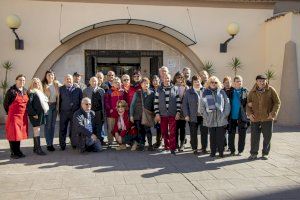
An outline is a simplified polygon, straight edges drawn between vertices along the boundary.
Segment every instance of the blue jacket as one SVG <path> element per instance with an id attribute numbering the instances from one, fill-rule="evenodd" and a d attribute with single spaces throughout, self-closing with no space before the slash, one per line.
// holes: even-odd
<path id="1" fill-rule="evenodd" d="M 183 99 L 183 111 L 184 117 L 189 116 L 190 120 L 190 122 L 197 122 L 198 110 L 198 104 L 202 102 L 200 101 L 199 103 L 198 98 L 198 96 L 193 88 L 191 88 L 187 90 Z M 201 93 L 201 97 L 203 92 L 204 88 L 202 88 L 200 89 Z"/>

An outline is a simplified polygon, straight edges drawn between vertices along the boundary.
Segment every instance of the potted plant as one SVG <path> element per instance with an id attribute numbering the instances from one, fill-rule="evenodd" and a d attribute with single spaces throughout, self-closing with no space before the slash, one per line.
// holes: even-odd
<path id="1" fill-rule="evenodd" d="M 3 100 L 4 101 L 7 90 L 9 86 L 8 79 L 8 72 L 12 70 L 13 66 L 12 68 L 12 63 L 9 61 L 7 61 L 2 64 L 2 67 L 5 71 L 5 76 L 4 81 L 3 79 L 0 83 L 0 89 L 2 89 L 2 98 L 1 105 Z M 4 122 L 6 121 L 7 115 L 4 115 Z"/>
<path id="2" fill-rule="evenodd" d="M 232 58 L 231 62 L 228 63 L 228 67 L 230 67 L 234 72 L 234 77 L 238 76 L 237 75 L 237 72 L 243 68 L 242 62 L 241 62 L 239 58 L 235 57 L 233 58 Z"/>
<path id="3" fill-rule="evenodd" d="M 270 69 L 268 69 L 265 73 L 265 74 L 267 78 L 267 83 L 269 84 L 271 80 L 275 80 L 276 79 L 276 75 L 275 71 L 274 71 Z"/>
<path id="4" fill-rule="evenodd" d="M 204 64 L 203 70 L 207 71 L 210 77 L 211 76 L 216 73 L 215 72 L 215 71 L 213 62 L 209 61 L 206 61 Z"/>

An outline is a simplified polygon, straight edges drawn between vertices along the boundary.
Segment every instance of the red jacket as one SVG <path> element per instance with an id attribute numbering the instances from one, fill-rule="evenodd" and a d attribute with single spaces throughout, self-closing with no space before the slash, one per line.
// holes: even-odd
<path id="1" fill-rule="evenodd" d="M 132 86 L 131 85 L 127 91 L 124 87 L 124 99 L 127 103 L 129 107 L 130 107 L 135 91 L 136 93 L 136 88 L 135 88 Z"/>
<path id="2" fill-rule="evenodd" d="M 117 108 L 116 110 L 117 102 L 120 100 L 125 100 L 124 97 L 124 91 L 122 89 L 118 90 L 112 87 L 112 88 L 108 90 L 105 94 L 104 101 L 105 105 L 104 103 L 106 114 L 106 116 L 109 118 L 116 118 L 118 117 Z M 111 111 L 112 109 L 112 113 Z"/>
<path id="3" fill-rule="evenodd" d="M 131 135 L 137 135 L 137 131 L 136 129 L 131 122 L 130 123 L 128 111 L 126 111 L 123 115 L 124 125 L 125 123 L 126 130 L 119 130 L 118 123 L 118 121 L 120 116 L 118 116 L 118 118 L 116 118 L 115 124 L 113 129 L 112 131 L 112 135 L 115 136 L 115 133 L 119 133 L 121 137 L 124 137 L 127 133 Z"/>

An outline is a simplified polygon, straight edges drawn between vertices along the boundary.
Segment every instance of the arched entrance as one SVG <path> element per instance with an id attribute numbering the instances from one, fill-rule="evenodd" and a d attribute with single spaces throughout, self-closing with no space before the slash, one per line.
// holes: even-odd
<path id="1" fill-rule="evenodd" d="M 49 54 L 41 64 L 34 75 L 38 77 L 42 77 L 46 71 L 52 67 L 58 60 L 68 52 L 77 46 L 87 41 L 97 37 L 117 33 L 130 33 L 135 34 L 142 35 L 153 38 L 164 43 L 164 44 L 168 45 L 182 54 L 191 64 L 194 71 L 198 71 L 202 69 L 203 64 L 196 54 L 185 44 L 183 42 L 169 34 L 156 29 L 145 26 L 133 24 L 119 24 L 115 25 L 102 26 L 98 28 L 88 29 L 84 30 L 83 28 L 80 33 L 64 42 Z"/>

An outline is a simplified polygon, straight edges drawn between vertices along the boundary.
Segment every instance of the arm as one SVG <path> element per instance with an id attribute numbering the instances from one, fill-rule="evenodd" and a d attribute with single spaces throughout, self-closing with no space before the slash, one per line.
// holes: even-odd
<path id="1" fill-rule="evenodd" d="M 29 100 L 27 104 L 27 108 L 28 116 L 33 116 L 37 115 L 36 109 L 34 107 L 35 102 L 36 104 L 35 98 L 35 94 L 31 93 L 29 95 Z"/>
<path id="2" fill-rule="evenodd" d="M 224 91 L 221 93 L 223 93 L 224 103 L 224 113 L 226 117 L 228 117 L 230 113 L 231 109 L 230 102 L 228 97 Z"/>
<path id="3" fill-rule="evenodd" d="M 75 130 L 78 132 L 83 133 L 85 137 L 86 136 L 91 137 L 92 133 L 89 132 L 85 127 L 82 116 L 77 114 L 74 114 L 73 121 L 73 125 L 75 126 Z"/>
<path id="4" fill-rule="evenodd" d="M 272 96 L 273 106 L 272 110 L 270 114 L 274 119 L 277 115 L 281 104 L 281 102 L 277 93 L 274 88 L 271 87 Z"/>
<path id="5" fill-rule="evenodd" d="M 130 117 L 133 117 L 134 109 L 136 105 L 137 97 L 137 96 L 138 95 L 136 91 L 135 93 L 132 100 L 130 107 Z"/>
<path id="6" fill-rule="evenodd" d="M 159 93 L 157 92 L 155 92 L 154 106 L 154 110 L 155 114 L 159 114 L 157 115 L 161 114 L 159 112 Z"/>
<path id="7" fill-rule="evenodd" d="M 183 99 L 183 103 L 182 101 L 183 105 L 183 113 L 185 117 L 190 117 L 190 113 L 188 101 L 187 95 L 185 95 Z"/>
<path id="8" fill-rule="evenodd" d="M 253 115 L 253 111 L 252 106 L 250 108 L 249 103 L 252 103 L 252 100 L 253 96 L 252 98 L 253 92 L 250 92 L 247 98 L 246 112 L 247 116 L 249 116 Z"/>
<path id="9" fill-rule="evenodd" d="M 181 110 L 181 100 L 179 95 L 177 91 L 176 100 L 176 104 L 177 114 L 180 114 Z"/>
<path id="10" fill-rule="evenodd" d="M 8 90 L 8 91 L 5 96 L 5 98 L 3 104 L 5 110 L 8 115 L 9 107 L 15 99 L 16 98 L 16 94 L 14 94 L 12 90 Z"/>

